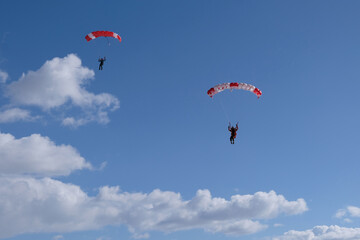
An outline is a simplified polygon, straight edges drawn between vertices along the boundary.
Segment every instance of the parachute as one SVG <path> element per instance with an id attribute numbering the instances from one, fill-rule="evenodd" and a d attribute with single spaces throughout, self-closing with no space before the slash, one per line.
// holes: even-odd
<path id="1" fill-rule="evenodd" d="M 258 99 L 262 94 L 262 93 L 259 89 L 252 85 L 244 83 L 238 83 L 234 82 L 232 83 L 225 83 L 217 85 L 207 91 L 207 93 L 211 98 L 216 94 L 226 89 L 241 89 L 245 90 L 250 91 L 257 95 Z"/>
<path id="2" fill-rule="evenodd" d="M 89 42 L 89 41 L 99 37 L 110 37 L 117 38 L 121 43 L 121 38 L 117 33 L 109 31 L 94 31 L 96 32 L 92 32 L 87 35 L 86 35 L 85 39 Z"/>

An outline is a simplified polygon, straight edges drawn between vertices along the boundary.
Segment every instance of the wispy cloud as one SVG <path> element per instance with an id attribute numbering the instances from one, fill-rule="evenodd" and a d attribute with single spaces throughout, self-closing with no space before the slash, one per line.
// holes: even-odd
<path id="1" fill-rule="evenodd" d="M 58 240 L 63 239 L 65 238 L 61 235 L 57 235 L 53 237 L 53 240 Z"/>
<path id="2" fill-rule="evenodd" d="M 13 108 L 2 111 L 0 111 L 0 123 L 6 123 L 20 121 L 32 121 L 38 118 L 38 117 L 32 117 L 30 111 L 18 108 Z"/>
<path id="3" fill-rule="evenodd" d="M 133 240 L 134 239 L 147 239 L 151 236 L 147 233 L 141 234 L 135 233 L 132 235 Z"/>
<path id="4" fill-rule="evenodd" d="M 280 223 L 276 223 L 272 225 L 275 227 L 283 227 L 284 225 Z"/>
<path id="5" fill-rule="evenodd" d="M 340 209 L 336 212 L 335 217 L 338 218 L 342 218 L 346 215 L 347 211 L 344 209 Z"/>
<path id="6" fill-rule="evenodd" d="M 8 77 L 9 77 L 7 72 L 0 70 L 0 83 L 5 83 L 7 81 Z"/>

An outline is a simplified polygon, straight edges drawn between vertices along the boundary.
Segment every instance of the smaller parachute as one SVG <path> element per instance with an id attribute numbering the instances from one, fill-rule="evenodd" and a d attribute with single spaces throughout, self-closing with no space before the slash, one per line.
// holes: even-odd
<path id="1" fill-rule="evenodd" d="M 226 89 L 241 89 L 253 92 L 255 94 L 259 97 L 258 98 L 262 95 L 262 93 L 259 89 L 252 85 L 244 83 L 240 83 L 234 82 L 232 83 L 225 83 L 217 85 L 207 91 L 207 93 L 211 98 L 216 94 Z"/>
<path id="2" fill-rule="evenodd" d="M 87 35 L 86 35 L 85 39 L 88 41 L 92 40 L 99 37 L 110 37 L 117 38 L 121 43 L 121 38 L 117 33 L 109 31 L 94 31 L 96 32 L 92 32 Z"/>

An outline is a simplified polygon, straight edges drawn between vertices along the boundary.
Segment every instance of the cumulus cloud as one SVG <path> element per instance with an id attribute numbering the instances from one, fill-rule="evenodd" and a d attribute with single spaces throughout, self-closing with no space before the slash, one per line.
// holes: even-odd
<path id="1" fill-rule="evenodd" d="M 298 231 L 292 230 L 285 233 L 281 236 L 273 238 L 273 240 L 341 240 L 356 240 L 360 239 L 360 228 L 349 228 L 337 226 L 336 225 L 328 226 L 322 225 L 324 226 L 316 226 L 311 229 L 303 231 Z"/>
<path id="2" fill-rule="evenodd" d="M 0 111 L 0 123 L 6 123 L 18 121 L 31 121 L 36 119 L 36 117 L 32 117 L 29 111 L 27 110 L 22 109 L 18 108 L 12 108 L 2 111 Z"/>
<path id="3" fill-rule="evenodd" d="M 135 238 L 149 238 L 147 231 L 155 231 L 170 232 L 189 229 L 203 229 L 207 231 L 232 235 L 242 235 L 257 232 L 267 227 L 258 220 L 272 218 L 282 214 L 298 214 L 307 210 L 306 204 L 304 200 L 289 201 L 272 191 L 268 192 L 258 192 L 253 195 L 233 195 L 230 200 L 212 197 L 208 190 L 199 190 L 191 200 L 183 200 L 180 194 L 168 191 L 155 190 L 148 194 L 120 192 L 119 187 L 101 187 L 97 196 L 92 197 L 83 192 L 78 186 L 63 183 L 49 178 L 37 179 L 29 177 L 0 177 L 0 238 L 5 238 L 24 233 L 39 232 L 66 232 L 98 229 L 107 225 L 126 225 Z"/>
<path id="4" fill-rule="evenodd" d="M 7 81 L 8 77 L 8 73 L 4 71 L 0 70 L 0 83 L 5 83 Z"/>
<path id="5" fill-rule="evenodd" d="M 91 163 L 86 162 L 84 158 L 80 156 L 76 149 L 69 145 L 57 145 L 47 137 L 44 137 L 38 134 L 33 134 L 27 137 L 17 139 L 10 134 L 0 133 L 0 174 L 32 174 L 42 176 L 51 176 L 68 175 L 75 170 L 87 168 L 91 168 Z"/>
<path id="6" fill-rule="evenodd" d="M 95 94 L 87 91 L 84 86 L 89 80 L 94 78 L 94 71 L 82 66 L 81 59 L 74 54 L 70 54 L 63 58 L 54 58 L 46 62 L 36 71 L 31 71 L 21 76 L 19 80 L 11 83 L 6 86 L 6 95 L 10 100 L 12 104 L 23 106 L 35 106 L 47 111 L 54 109 L 58 109 L 62 106 L 68 105 L 82 109 L 82 113 L 79 117 L 69 116 L 64 117 L 63 125 L 79 126 L 89 122 L 94 121 L 101 123 L 109 123 L 108 112 L 113 111 L 119 108 L 119 100 L 111 94 L 105 93 Z"/>

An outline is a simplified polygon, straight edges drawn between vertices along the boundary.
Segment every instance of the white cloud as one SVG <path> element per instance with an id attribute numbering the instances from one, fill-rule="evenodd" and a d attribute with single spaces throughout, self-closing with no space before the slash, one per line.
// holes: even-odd
<path id="1" fill-rule="evenodd" d="M 351 217 L 360 217 L 360 208 L 353 206 L 348 206 L 347 209 Z"/>
<path id="2" fill-rule="evenodd" d="M 273 218 L 282 213 L 289 214 L 299 214 L 307 210 L 306 202 L 302 199 L 291 202 L 287 201 L 282 195 L 278 195 L 272 191 L 268 193 L 262 192 L 255 193 L 254 195 L 236 195 L 232 196 L 230 201 L 220 198 L 213 198 L 208 190 L 199 190 L 194 198 L 189 201 L 182 201 L 180 195 L 172 192 L 163 192 L 156 190 L 149 195 L 139 194 L 130 196 L 132 205 L 126 208 L 127 215 L 132 216 L 132 218 L 124 219 L 126 224 L 132 229 L 143 231 L 156 230 L 166 232 L 198 228 L 211 232 L 221 232 L 230 235 L 240 235 L 254 233 L 267 227 L 266 226 L 252 219 L 266 219 Z M 118 201 L 123 201 L 124 195 L 116 193 L 119 189 L 103 187 L 100 192 L 101 198 L 105 200 Z"/>
<path id="3" fill-rule="evenodd" d="M 69 230 L 81 230 L 84 225 L 91 225 L 91 212 L 82 212 L 82 207 L 89 199 L 85 193 L 81 191 L 79 187 L 69 184 L 64 184 L 58 181 L 47 178 L 39 180 L 32 178 L 20 178 L 0 177 L 0 237 L 5 238 L 23 233 L 42 232 L 65 232 Z M 79 220 L 82 222 L 77 222 Z"/>
<path id="4" fill-rule="evenodd" d="M 267 227 L 254 219 L 260 220 L 276 217 L 280 214 L 299 214 L 307 210 L 305 201 L 301 199 L 294 201 L 287 201 L 283 196 L 271 191 L 267 193 L 259 192 L 252 195 L 233 195 L 230 200 L 212 197 L 208 190 L 199 190 L 194 198 L 188 201 L 183 200 L 179 193 L 156 190 L 148 194 L 120 192 L 118 187 L 101 187 L 96 197 L 90 197 L 77 186 L 48 178 L 38 179 L 27 177 L 0 177 L 0 238 L 5 238 L 24 233 L 45 232 L 66 232 L 98 229 L 104 226 L 124 224 L 128 227 L 134 238 L 145 238 L 149 236 L 147 232 L 155 230 L 165 232 L 170 232 L 191 229 L 203 229 L 207 231 L 232 235 L 240 235 L 254 233 Z"/>
<path id="5" fill-rule="evenodd" d="M 93 78 L 95 74 L 93 71 L 81 65 L 81 61 L 75 54 L 70 54 L 64 58 L 55 58 L 46 62 L 38 71 L 29 71 L 27 74 L 23 74 L 19 80 L 8 85 L 8 95 L 13 102 L 23 105 L 35 105 L 46 109 L 50 109 L 64 104 L 71 99 L 77 105 L 91 104 L 91 96 L 87 95 L 90 94 L 80 86 L 85 83 L 85 80 Z"/>
<path id="6" fill-rule="evenodd" d="M 298 231 L 292 230 L 285 233 L 281 236 L 273 238 L 273 240 L 360 240 L 360 228 L 349 228 L 333 225 L 331 226 L 316 226 L 311 229 L 303 231 Z"/>
<path id="7" fill-rule="evenodd" d="M 31 121 L 35 119 L 36 119 L 36 117 L 32 117 L 29 111 L 27 110 L 22 109 L 18 108 L 13 108 L 5 110 L 1 112 L 0 113 L 0 123 L 6 123 L 18 121 Z"/>
<path id="8" fill-rule="evenodd" d="M 43 111 L 48 111 L 52 109 L 59 109 L 59 107 L 70 104 L 72 106 L 82 108 L 82 113 L 79 118 L 83 120 L 77 120 L 72 116 L 65 117 L 63 121 L 63 125 L 72 125 L 77 126 L 82 125 L 91 121 L 96 121 L 104 124 L 109 122 L 108 112 L 113 111 L 119 108 L 119 100 L 112 95 L 107 93 L 95 94 L 89 92 L 83 87 L 87 82 L 95 76 L 94 71 L 82 66 L 81 60 L 74 54 L 70 54 L 63 58 L 54 58 L 46 62 L 41 68 L 36 71 L 31 71 L 22 75 L 20 79 L 7 85 L 6 90 L 6 95 L 10 100 L 12 104 L 23 106 L 35 106 L 40 107 Z"/>
<path id="9" fill-rule="evenodd" d="M 8 73 L 4 72 L 5 71 L 0 70 L 0 83 L 5 83 L 7 81 L 8 77 Z"/>
<path id="10" fill-rule="evenodd" d="M 17 139 L 10 134 L 0 133 L 0 174 L 33 174 L 41 176 L 52 176 L 67 175 L 71 173 L 72 171 L 85 168 L 91 168 L 91 164 L 85 161 L 85 160 L 72 146 L 66 145 L 57 145 L 48 138 L 37 134 L 33 134 L 30 136 Z"/>
<path id="11" fill-rule="evenodd" d="M 336 212 L 335 217 L 338 218 L 344 218 L 344 221 L 347 222 L 352 222 L 352 220 L 347 217 L 360 217 L 360 208 L 355 206 L 349 206 L 345 209 L 340 209 Z"/>

